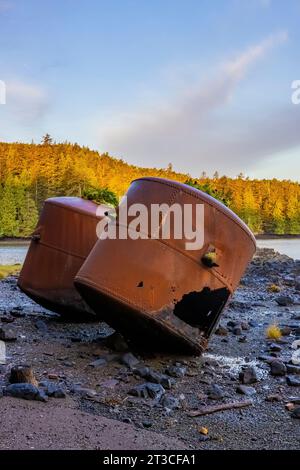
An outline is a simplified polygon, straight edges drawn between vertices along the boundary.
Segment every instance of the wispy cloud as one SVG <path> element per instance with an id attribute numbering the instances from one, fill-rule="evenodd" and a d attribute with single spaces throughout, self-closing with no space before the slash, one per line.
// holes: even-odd
<path id="1" fill-rule="evenodd" d="M 45 114 L 48 108 L 49 104 L 48 96 L 45 90 L 40 86 L 31 84 L 21 81 L 12 80 L 6 83 L 6 103 L 7 111 L 13 115 L 15 120 L 31 124 L 36 121 L 41 119 Z"/>
<path id="2" fill-rule="evenodd" d="M 243 122 L 231 122 L 237 128 L 230 128 L 230 123 L 226 114 L 226 106 L 250 68 L 268 54 L 270 50 L 286 41 L 288 36 L 286 32 L 280 32 L 247 49 L 232 60 L 223 63 L 217 67 L 218 73 L 210 80 L 193 85 L 187 84 L 184 90 L 172 100 L 166 103 L 158 103 L 155 108 L 133 111 L 116 116 L 106 125 L 100 125 L 97 131 L 100 148 L 132 161 L 150 165 L 163 166 L 172 161 L 178 169 L 185 169 L 193 174 L 200 172 L 204 168 L 209 170 L 216 168 L 226 171 L 230 168 L 239 170 L 243 168 L 249 158 L 259 159 L 267 152 L 273 151 L 271 135 L 273 134 L 270 123 L 257 122 L 251 132 Z M 289 121 L 289 116 L 284 115 L 285 118 Z M 259 135 L 257 140 L 256 130 Z M 274 116 L 270 116 L 271 122 Z M 222 117 L 218 116 L 222 112 Z M 287 145 L 287 141 L 282 144 Z"/>

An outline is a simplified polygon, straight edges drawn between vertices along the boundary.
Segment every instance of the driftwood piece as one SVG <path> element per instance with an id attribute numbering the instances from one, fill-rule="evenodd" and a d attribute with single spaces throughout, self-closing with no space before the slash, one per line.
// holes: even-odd
<path id="1" fill-rule="evenodd" d="M 217 405 L 209 406 L 200 408 L 199 410 L 192 411 L 188 413 L 189 416 L 194 417 L 210 414 L 217 412 L 222 411 L 233 409 L 238 409 L 246 407 L 251 405 L 254 403 L 250 400 L 245 400 L 247 401 L 238 402 L 234 402 Z"/>
<path id="2" fill-rule="evenodd" d="M 35 386 L 38 386 L 38 383 L 34 376 L 34 374 L 32 368 L 28 365 L 17 365 L 13 367 L 12 368 L 10 374 L 9 382 L 12 384 L 19 383 L 29 383 Z"/>

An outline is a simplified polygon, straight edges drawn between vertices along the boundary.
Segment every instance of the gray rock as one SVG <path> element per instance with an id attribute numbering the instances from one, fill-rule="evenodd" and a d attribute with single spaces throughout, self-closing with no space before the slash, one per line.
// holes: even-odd
<path id="1" fill-rule="evenodd" d="M 205 442 L 210 440 L 210 436 L 206 435 L 200 435 L 199 438 L 199 442 Z"/>
<path id="2" fill-rule="evenodd" d="M 236 392 L 240 394 L 246 395 L 247 396 L 251 396 L 257 393 L 254 387 L 243 385 L 238 385 L 236 389 Z"/>
<path id="3" fill-rule="evenodd" d="M 161 400 L 160 404 L 168 411 L 181 408 L 180 407 L 180 400 L 172 395 L 164 395 Z"/>
<path id="4" fill-rule="evenodd" d="M 275 299 L 278 305 L 281 306 L 287 306 L 293 304 L 294 302 L 292 298 L 288 296 L 282 295 L 280 296 L 279 296 Z"/>
<path id="5" fill-rule="evenodd" d="M 78 385 L 74 385 L 71 389 L 71 393 L 77 394 L 81 396 L 82 397 L 86 397 L 91 398 L 97 395 L 97 391 L 93 389 L 82 387 Z"/>
<path id="6" fill-rule="evenodd" d="M 107 365 L 107 363 L 108 363 L 106 358 L 105 357 L 101 357 L 97 359 L 90 363 L 89 364 L 90 367 L 96 368 L 101 367 Z"/>
<path id="7" fill-rule="evenodd" d="M 259 323 L 255 320 L 251 320 L 248 322 L 249 326 L 250 326 L 254 328 L 259 326 Z"/>
<path id="8" fill-rule="evenodd" d="M 55 398 L 64 398 L 66 397 L 66 393 L 64 389 L 59 385 L 54 383 L 51 383 L 49 382 L 46 387 L 45 392 L 47 396 Z"/>
<path id="9" fill-rule="evenodd" d="M 245 385 L 255 383 L 258 381 L 256 371 L 254 367 L 246 367 L 240 372 L 239 376 L 239 380 Z"/>
<path id="10" fill-rule="evenodd" d="M 159 384 L 152 383 L 148 382 L 145 382 L 147 383 L 137 385 L 131 389 L 127 392 L 131 395 L 136 396 L 142 398 L 150 398 L 154 399 L 158 401 L 161 399 L 165 392 L 165 389 Z"/>
<path id="11" fill-rule="evenodd" d="M 290 386 L 300 386 L 300 378 L 296 376 L 290 375 L 286 377 L 287 384 Z"/>
<path id="12" fill-rule="evenodd" d="M 215 400 L 219 400 L 224 398 L 224 392 L 222 388 L 218 385 L 216 384 L 214 384 L 210 386 L 207 393 L 208 394 L 208 398 Z"/>
<path id="13" fill-rule="evenodd" d="M 298 408 L 295 408 L 291 414 L 292 417 L 298 419 L 300 419 L 300 407 L 296 407 Z"/>
<path id="14" fill-rule="evenodd" d="M 244 336 L 240 336 L 238 340 L 239 342 L 243 343 L 247 342 L 247 338 L 246 335 L 242 335 Z"/>
<path id="15" fill-rule="evenodd" d="M 15 308 L 10 311 L 10 315 L 11 315 L 16 318 L 21 318 L 25 317 L 25 312 L 19 309 Z"/>
<path id="16" fill-rule="evenodd" d="M 269 364 L 270 364 L 274 361 L 274 357 L 270 355 L 262 355 L 258 356 L 258 359 L 262 361 L 267 362 Z"/>
<path id="17" fill-rule="evenodd" d="M 292 330 L 292 328 L 288 326 L 283 326 L 281 327 L 280 328 L 280 329 L 282 336 L 289 336 L 291 334 Z"/>
<path id="18" fill-rule="evenodd" d="M 141 398 L 148 398 L 149 396 L 148 392 L 147 385 L 145 382 L 144 384 L 140 384 L 133 387 L 129 390 L 128 394 L 134 396 Z"/>
<path id="19" fill-rule="evenodd" d="M 6 387 L 3 391 L 3 395 L 18 398 L 29 400 L 35 400 L 44 402 L 47 401 L 47 397 L 44 392 L 35 386 L 31 384 L 27 383 L 18 383 L 16 384 L 12 384 Z"/>
<path id="20" fill-rule="evenodd" d="M 142 424 L 144 428 L 148 428 L 152 427 L 153 423 L 150 421 L 143 421 L 143 422 Z"/>
<path id="21" fill-rule="evenodd" d="M 249 323 L 247 321 L 243 321 L 242 320 L 241 325 L 242 330 L 247 331 L 245 330 L 249 330 Z"/>
<path id="22" fill-rule="evenodd" d="M 228 329 L 225 327 L 221 325 L 218 325 L 220 326 L 216 329 L 215 334 L 217 335 L 224 336 L 228 335 Z"/>
<path id="23" fill-rule="evenodd" d="M 234 327 L 232 331 L 234 335 L 238 335 L 236 336 L 242 335 L 242 330 L 241 326 L 236 326 L 238 327 Z"/>
<path id="24" fill-rule="evenodd" d="M 275 352 L 279 352 L 283 349 L 282 348 L 279 344 L 273 343 L 272 342 L 269 346 L 269 350 Z"/>
<path id="25" fill-rule="evenodd" d="M 167 376 L 163 374 L 162 373 L 161 379 L 159 383 L 166 389 L 171 389 L 174 384 L 176 383 L 175 379 Z"/>
<path id="26" fill-rule="evenodd" d="M 147 383 L 147 387 L 148 393 L 150 397 L 151 398 L 156 400 L 159 401 L 164 394 L 165 393 L 165 389 L 161 386 L 163 385 L 158 384 L 150 383 L 151 382 Z"/>
<path id="27" fill-rule="evenodd" d="M 43 320 L 39 319 L 34 323 L 36 324 L 34 324 L 37 329 L 41 332 L 46 332 L 48 331 L 48 327 L 46 323 Z"/>
<path id="28" fill-rule="evenodd" d="M 286 365 L 287 373 L 290 374 L 300 375 L 300 366 L 289 364 Z"/>
<path id="29" fill-rule="evenodd" d="M 125 365 L 129 368 L 132 369 L 139 364 L 140 361 L 130 352 L 126 352 L 128 353 L 123 354 L 121 358 L 120 359 L 121 363 Z"/>
<path id="30" fill-rule="evenodd" d="M 186 372 L 186 368 L 182 366 L 172 365 L 174 366 L 170 366 L 165 370 L 166 374 L 172 377 L 177 378 L 181 378 L 185 376 Z"/>
<path id="31" fill-rule="evenodd" d="M 139 376 L 148 380 L 149 382 L 161 384 L 164 388 L 169 389 L 174 385 L 175 381 L 173 378 L 171 378 L 164 374 L 162 374 L 148 367 L 141 367 L 134 370 L 134 373 Z"/>
<path id="32" fill-rule="evenodd" d="M 285 376 L 287 372 L 287 368 L 285 364 L 281 361 L 276 359 L 272 361 L 270 365 L 270 372 L 272 376 Z"/>
<path id="33" fill-rule="evenodd" d="M 0 340 L 2 340 L 8 342 L 16 341 L 17 339 L 17 335 L 14 329 L 11 328 L 6 326 L 2 326 L 4 327 L 0 327 Z"/>
<path id="34" fill-rule="evenodd" d="M 150 368 L 145 366 L 143 367 L 139 367 L 134 370 L 134 374 L 135 374 L 143 378 L 148 378 L 148 376 L 150 372 Z"/>

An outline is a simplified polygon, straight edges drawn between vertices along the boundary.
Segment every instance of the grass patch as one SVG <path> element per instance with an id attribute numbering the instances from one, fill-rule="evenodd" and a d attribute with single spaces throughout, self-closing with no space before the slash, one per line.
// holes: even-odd
<path id="1" fill-rule="evenodd" d="M 274 284 L 272 284 L 268 286 L 267 290 L 272 293 L 278 293 L 282 290 L 281 289 L 278 285 Z"/>
<path id="2" fill-rule="evenodd" d="M 12 275 L 19 273 L 21 268 L 21 264 L 15 264 L 13 265 L 0 265 L 0 280 L 6 278 L 7 276 Z"/>
<path id="3" fill-rule="evenodd" d="M 277 340 L 281 339 L 282 333 L 281 335 L 281 331 L 277 324 L 272 324 L 268 326 L 266 332 L 266 336 L 268 339 Z"/>

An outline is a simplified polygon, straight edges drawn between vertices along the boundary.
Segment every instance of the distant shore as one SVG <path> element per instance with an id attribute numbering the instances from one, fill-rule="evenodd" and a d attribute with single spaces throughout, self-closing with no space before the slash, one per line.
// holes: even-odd
<path id="1" fill-rule="evenodd" d="M 30 238 L 16 238 L 2 237 L 4 238 L 0 238 L 0 245 L 25 245 L 29 244 L 30 240 Z"/>
<path id="2" fill-rule="evenodd" d="M 300 234 L 290 235 L 292 234 L 285 234 L 281 235 L 275 234 L 259 234 L 255 235 L 255 237 L 257 240 L 268 239 L 300 239 Z"/>
<path id="3" fill-rule="evenodd" d="M 10 237 L 2 237 L 4 238 L 0 238 L 0 245 L 26 245 L 30 243 L 31 238 L 29 237 L 16 238 Z M 279 234 L 258 234 L 254 236 L 257 240 L 272 239 L 300 239 L 300 234 L 293 235 L 289 234 L 277 235 Z"/>

